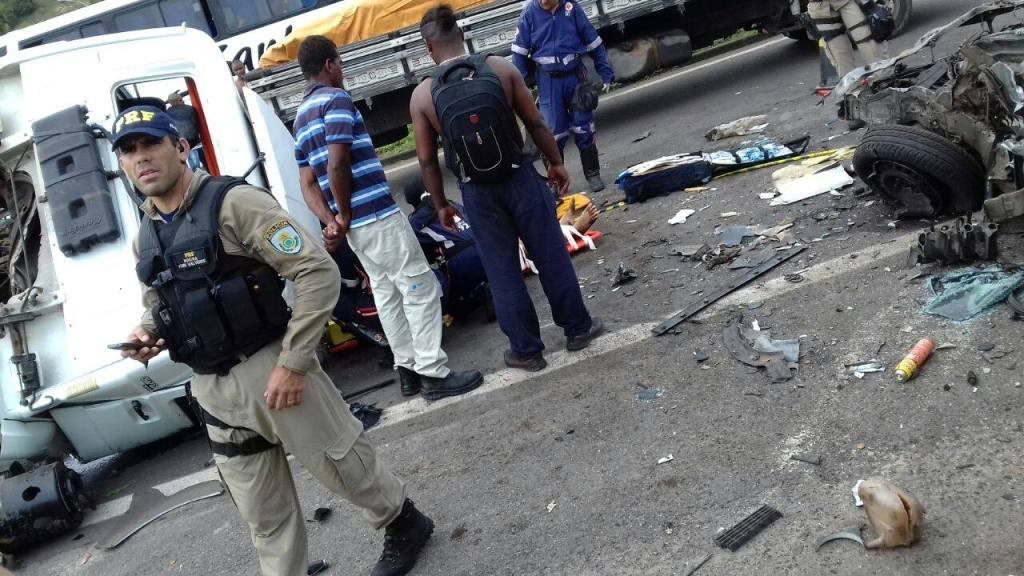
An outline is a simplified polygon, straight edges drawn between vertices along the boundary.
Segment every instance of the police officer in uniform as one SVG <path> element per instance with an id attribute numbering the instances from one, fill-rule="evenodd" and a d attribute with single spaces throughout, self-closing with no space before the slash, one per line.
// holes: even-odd
<path id="1" fill-rule="evenodd" d="M 807 11 L 825 44 L 826 54 L 840 76 L 844 76 L 856 67 L 853 50 L 854 44 L 863 55 L 868 65 L 883 59 L 883 51 L 881 45 L 874 38 L 866 15 L 858 0 L 812 0 L 808 5 Z"/>
<path id="2" fill-rule="evenodd" d="M 582 81 L 586 80 L 586 70 L 582 62 L 582 55 L 590 53 L 603 83 L 603 91 L 607 91 L 614 78 L 614 73 L 607 59 L 607 53 L 602 41 L 581 7 L 571 0 L 528 0 L 521 14 L 516 37 L 512 44 L 513 62 L 525 79 L 529 76 L 530 60 L 536 65 L 536 78 L 539 94 L 539 107 L 544 118 L 554 134 L 559 150 L 563 152 L 570 135 L 574 137 L 579 152 L 584 174 L 592 192 L 602 191 L 605 187 L 601 178 L 593 112 L 573 105 L 574 95 Z"/>
<path id="3" fill-rule="evenodd" d="M 153 107 L 140 106 L 127 109 L 116 117 L 111 141 L 126 175 L 146 200 L 141 207 L 144 215 L 134 247 L 146 311 L 128 339 L 140 348 L 122 354 L 145 363 L 166 348 L 172 358 L 193 368 L 192 391 L 200 404 L 218 469 L 240 514 L 248 524 L 264 576 L 296 576 L 307 573 L 307 540 L 305 524 L 286 456 L 287 451 L 323 485 L 363 509 L 367 521 L 375 528 L 385 528 L 384 553 L 371 574 L 379 576 L 408 573 L 434 527 L 405 496 L 405 484 L 377 460 L 374 450 L 336 388 L 316 360 L 314 351 L 339 293 L 339 270 L 322 247 L 285 212 L 268 192 L 239 180 L 192 171 L 185 162 L 190 149 L 165 112 Z M 282 298 L 283 277 L 295 282 L 294 305 L 290 310 Z"/>

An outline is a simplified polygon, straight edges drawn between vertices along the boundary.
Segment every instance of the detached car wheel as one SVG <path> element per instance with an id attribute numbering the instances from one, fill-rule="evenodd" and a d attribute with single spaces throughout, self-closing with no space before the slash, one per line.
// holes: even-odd
<path id="1" fill-rule="evenodd" d="M 984 195 L 984 170 L 980 163 L 965 150 L 937 134 L 916 126 L 891 125 L 872 128 L 865 133 L 852 161 L 859 177 L 885 198 L 903 206 L 901 217 L 925 217 L 942 213 L 963 214 L 980 208 Z"/>

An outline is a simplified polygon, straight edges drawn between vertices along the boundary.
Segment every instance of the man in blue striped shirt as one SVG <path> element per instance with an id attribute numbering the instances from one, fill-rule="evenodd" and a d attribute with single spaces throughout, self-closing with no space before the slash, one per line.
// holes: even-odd
<path id="1" fill-rule="evenodd" d="M 324 243 L 330 251 L 345 239 L 359 259 L 369 277 L 380 320 L 391 347 L 400 376 L 403 396 L 420 393 L 429 401 L 467 392 L 481 385 L 482 377 L 478 371 L 455 373 L 447 368 L 447 356 L 441 347 L 442 330 L 440 289 L 411 227 L 392 198 L 385 174 L 359 111 L 342 85 L 343 78 L 338 50 L 330 40 L 322 36 L 309 36 L 300 45 L 298 60 L 308 86 L 294 122 L 295 154 L 299 165 L 304 199 L 323 224 Z"/>

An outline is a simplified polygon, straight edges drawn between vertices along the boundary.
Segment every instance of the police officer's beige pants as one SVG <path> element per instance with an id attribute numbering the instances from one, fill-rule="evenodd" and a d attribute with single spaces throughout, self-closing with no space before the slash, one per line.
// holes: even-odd
<path id="1" fill-rule="evenodd" d="M 841 78 L 856 67 L 853 46 L 853 42 L 857 43 L 857 49 L 862 53 L 867 65 L 883 59 L 882 45 L 872 39 L 870 29 L 866 26 L 854 27 L 865 20 L 864 12 L 854 0 L 818 0 L 808 3 L 808 15 L 815 20 L 840 17 L 843 23 L 827 24 L 818 23 L 817 26 L 822 33 L 826 33 L 843 30 L 848 31 L 826 42 L 826 53 Z"/>
<path id="2" fill-rule="evenodd" d="M 399 212 L 367 225 L 350 230 L 347 235 L 348 243 L 361 262 L 369 278 L 379 318 L 394 356 L 396 366 L 404 367 L 424 376 L 442 378 L 448 375 L 447 356 L 441 347 L 442 329 L 441 292 L 438 281 L 428 264 L 413 230 L 405 216 Z"/>
<path id="3" fill-rule="evenodd" d="M 306 528 L 286 454 L 291 452 L 297 461 L 326 487 L 363 509 L 367 521 L 375 528 L 386 526 L 400 513 L 405 497 L 404 484 L 376 459 L 375 452 L 363 433 L 361 423 L 352 416 L 348 405 L 320 367 L 306 374 L 302 405 L 277 411 L 268 410 L 264 398 L 267 382 L 280 350 L 280 341 L 264 348 L 223 376 L 195 375 L 192 384 L 193 393 L 205 410 L 223 422 L 248 430 L 227 430 L 208 425 L 210 438 L 216 442 L 238 444 L 258 434 L 278 447 L 252 455 L 231 457 L 215 456 L 217 466 L 236 507 L 250 528 L 251 538 L 258 554 L 263 576 L 304 576 L 308 564 Z"/>

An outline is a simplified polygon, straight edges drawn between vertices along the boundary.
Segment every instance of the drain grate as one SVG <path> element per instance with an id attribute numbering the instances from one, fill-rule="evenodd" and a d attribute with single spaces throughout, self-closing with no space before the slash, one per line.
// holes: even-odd
<path id="1" fill-rule="evenodd" d="M 781 512 L 763 504 L 759 509 L 727 530 L 716 535 L 714 539 L 715 544 L 731 551 L 736 551 L 765 528 L 783 516 Z"/>

